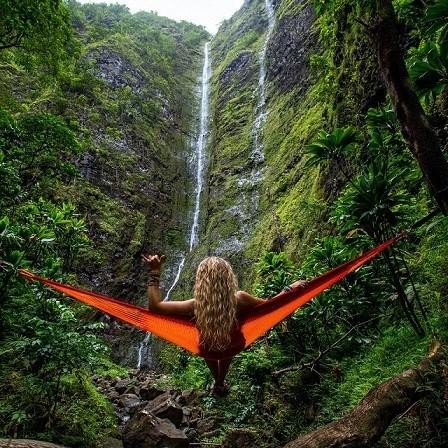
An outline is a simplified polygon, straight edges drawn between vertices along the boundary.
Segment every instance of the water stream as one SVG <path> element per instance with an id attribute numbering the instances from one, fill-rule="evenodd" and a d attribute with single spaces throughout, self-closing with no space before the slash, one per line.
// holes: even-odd
<path id="1" fill-rule="evenodd" d="M 239 252 L 244 249 L 245 244 L 254 228 L 254 223 L 259 212 L 259 186 L 263 177 L 263 165 L 265 158 L 262 137 L 263 127 L 267 119 L 266 102 L 266 76 L 267 72 L 266 59 L 268 45 L 275 27 L 275 11 L 271 0 L 265 0 L 265 9 L 268 20 L 268 24 L 263 43 L 258 55 L 259 66 L 258 83 L 255 92 L 258 100 L 255 109 L 255 118 L 253 122 L 251 131 L 253 146 L 249 157 L 248 164 L 251 168 L 245 174 L 241 174 L 238 183 L 241 193 L 236 204 L 224 211 L 239 221 L 239 230 L 238 235 L 234 235 L 226 241 L 223 241 L 221 245 L 224 249 L 223 254 L 227 251 L 234 252 Z"/>
<path id="2" fill-rule="evenodd" d="M 207 42 L 204 47 L 204 61 L 201 80 L 200 124 L 199 125 L 199 132 L 195 144 L 195 165 L 196 169 L 195 184 L 195 200 L 193 214 L 193 218 L 190 232 L 188 253 L 191 252 L 198 242 L 199 230 L 200 203 L 204 182 L 205 149 L 208 132 L 208 118 L 209 112 L 208 108 L 209 98 L 209 83 L 211 72 L 209 52 L 209 43 Z M 179 264 L 175 278 L 171 286 L 168 290 L 164 300 L 169 300 L 171 293 L 177 284 L 184 267 L 186 255 L 183 255 Z"/>
<path id="3" fill-rule="evenodd" d="M 194 163 L 196 174 L 194 178 L 195 192 L 195 197 L 192 222 L 190 231 L 188 252 L 182 255 L 176 271 L 176 275 L 172 283 L 167 292 L 164 300 L 170 300 L 170 295 L 176 286 L 179 280 L 185 265 L 186 257 L 193 249 L 197 244 L 199 237 L 199 221 L 201 196 L 204 184 L 205 149 L 207 140 L 208 130 L 209 104 L 209 82 L 211 73 L 209 42 L 204 45 L 204 60 L 201 79 L 200 108 L 200 112 L 199 131 L 194 144 Z M 142 360 L 151 355 L 151 334 L 147 333 L 139 346 L 137 360 L 137 368 L 140 369 L 142 365 Z"/>
<path id="4" fill-rule="evenodd" d="M 262 139 L 262 129 L 266 121 L 267 113 L 265 109 L 266 101 L 266 91 L 265 87 L 266 73 L 266 57 L 268 45 L 275 26 L 275 12 L 271 0 L 265 0 L 265 6 L 268 19 L 268 26 L 263 45 L 259 53 L 259 62 L 258 93 L 258 102 L 256 108 L 256 116 L 252 128 L 252 132 L 254 147 L 251 155 L 251 159 L 255 165 L 264 162 L 264 155 Z"/>

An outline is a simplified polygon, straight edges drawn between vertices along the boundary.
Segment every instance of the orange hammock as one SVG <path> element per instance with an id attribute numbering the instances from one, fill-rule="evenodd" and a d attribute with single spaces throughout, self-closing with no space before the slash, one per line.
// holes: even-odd
<path id="1" fill-rule="evenodd" d="M 224 352 L 207 352 L 199 345 L 199 333 L 193 320 L 186 317 L 173 317 L 152 312 L 146 309 L 99 294 L 50 280 L 33 274 L 25 270 L 19 270 L 20 274 L 27 279 L 41 282 L 54 289 L 146 331 L 150 332 L 164 339 L 208 360 L 213 360 L 217 361 L 231 358 L 250 345 L 267 331 L 317 295 L 341 280 L 404 236 L 404 232 L 383 243 L 358 257 L 331 270 L 310 281 L 305 288 L 297 288 L 282 292 L 269 300 L 256 306 L 240 318 L 240 327 L 238 331 L 232 338 L 231 346 Z"/>

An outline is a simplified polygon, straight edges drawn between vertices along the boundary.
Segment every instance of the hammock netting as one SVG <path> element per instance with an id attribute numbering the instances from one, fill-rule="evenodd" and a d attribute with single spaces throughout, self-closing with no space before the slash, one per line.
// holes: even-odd
<path id="1" fill-rule="evenodd" d="M 250 345 L 275 325 L 289 316 L 300 307 L 313 299 L 317 295 L 341 280 L 386 249 L 391 245 L 403 237 L 402 233 L 354 259 L 335 268 L 330 271 L 319 276 L 309 282 L 305 288 L 301 287 L 285 291 L 257 305 L 239 319 L 240 327 L 227 350 L 222 352 L 210 352 L 203 349 L 199 343 L 199 332 L 195 325 L 194 320 L 177 316 L 173 317 L 156 313 L 140 307 L 103 295 L 41 277 L 25 270 L 19 270 L 20 274 L 28 280 L 41 282 L 53 289 L 100 310 L 127 323 L 154 334 L 193 353 L 209 360 L 221 360 L 231 358 Z"/>

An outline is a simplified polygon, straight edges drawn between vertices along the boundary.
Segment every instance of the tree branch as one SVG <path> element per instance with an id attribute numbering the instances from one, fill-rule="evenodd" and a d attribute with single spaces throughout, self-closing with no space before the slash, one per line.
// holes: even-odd
<path id="1" fill-rule="evenodd" d="M 392 101 L 393 107 L 400 125 L 404 139 L 418 163 L 432 194 L 443 212 L 448 215 L 448 163 L 442 151 L 437 135 L 431 127 L 417 96 L 412 87 L 402 50 L 399 45 L 399 33 L 394 8 L 391 0 L 376 0 L 377 21 L 372 30 L 372 35 L 379 64 L 387 90 Z"/>
<path id="2" fill-rule="evenodd" d="M 380 316 L 378 316 L 358 324 L 352 327 L 344 334 L 326 349 L 324 351 L 320 352 L 318 356 L 313 360 L 309 362 L 300 364 L 296 366 L 292 366 L 276 371 L 271 374 L 274 376 L 278 376 L 282 375 L 287 372 L 301 370 L 305 368 L 309 368 L 310 370 L 314 370 L 315 365 L 329 352 L 350 335 L 353 331 L 362 326 L 366 325 L 371 322 L 375 320 L 379 319 Z"/>
<path id="3" fill-rule="evenodd" d="M 355 22 L 356 22 L 360 24 L 369 32 L 371 32 L 373 28 L 372 25 L 369 24 L 363 21 L 363 20 L 356 17 L 354 18 Z"/>
<path id="4" fill-rule="evenodd" d="M 436 340 L 432 345 L 430 355 L 423 360 L 417 368 L 409 369 L 377 386 L 372 389 L 368 393 L 350 413 L 338 420 L 322 427 L 310 433 L 306 434 L 287 444 L 284 448 L 365 448 L 370 447 L 380 439 L 393 420 L 404 416 L 424 394 L 421 387 L 427 383 L 427 373 L 429 369 L 440 356 L 440 343 Z"/>

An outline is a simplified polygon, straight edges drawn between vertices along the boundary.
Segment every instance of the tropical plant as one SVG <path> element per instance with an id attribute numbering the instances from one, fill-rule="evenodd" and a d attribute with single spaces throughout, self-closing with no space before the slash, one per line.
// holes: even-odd
<path id="1" fill-rule="evenodd" d="M 57 68 L 59 61 L 63 59 L 72 35 L 68 10 L 63 0 L 23 0 L 19 1 L 11 0 L 0 0 L 0 8 L 2 12 L 0 16 L 0 51 L 14 48 L 19 51 L 18 58 L 23 57 L 28 67 L 36 62 L 52 67 Z"/>
<path id="2" fill-rule="evenodd" d="M 0 108 L 0 174 L 4 175 L 0 188 L 0 205 L 8 207 L 34 195 L 38 196 L 43 191 L 47 194 L 54 188 L 58 180 L 74 176 L 77 171 L 72 162 L 73 157 L 81 151 L 81 146 L 78 141 L 73 130 L 69 128 L 62 119 L 51 114 L 43 113 L 33 113 L 25 114 L 15 117 Z"/>
<path id="3" fill-rule="evenodd" d="M 398 170 L 391 167 L 388 161 L 377 158 L 368 168 L 366 172 L 358 176 L 335 203 L 332 212 L 332 220 L 340 225 L 342 231 L 348 232 L 352 235 L 366 233 L 377 243 L 391 236 L 392 229 L 396 228 L 398 223 L 403 221 L 408 205 L 412 200 L 403 188 L 403 182 L 406 177 L 406 170 Z M 406 317 L 409 321 L 418 335 L 423 335 L 424 331 L 416 314 L 413 306 L 407 295 L 401 279 L 402 269 L 401 265 L 393 252 L 385 251 L 383 255 L 395 293 Z M 407 271 L 407 276 L 410 281 L 410 275 Z"/>
<path id="4" fill-rule="evenodd" d="M 426 11 L 425 19 L 427 26 L 427 34 L 432 35 L 440 31 L 440 42 L 448 41 L 448 2 L 445 0 L 436 0 L 434 3 L 429 5 Z"/>
<path id="5" fill-rule="evenodd" d="M 272 297 L 278 293 L 287 286 L 297 280 L 299 275 L 299 271 L 295 266 L 288 258 L 286 253 L 282 252 L 278 253 L 274 252 L 266 252 L 257 264 L 256 266 L 257 280 L 257 284 L 255 287 L 255 293 L 261 297 Z"/>
<path id="6" fill-rule="evenodd" d="M 399 126 L 394 110 L 390 107 L 378 107 L 376 108 L 370 108 L 367 113 L 366 118 L 366 123 L 368 131 L 381 129 L 386 131 L 390 133 L 395 133 L 399 131 Z"/>
<path id="7" fill-rule="evenodd" d="M 327 329 L 333 325 L 338 324 L 341 331 L 364 320 L 368 319 L 369 314 L 380 312 L 380 308 L 374 313 L 370 310 L 373 294 L 368 281 L 365 281 L 367 276 L 371 281 L 371 268 L 367 266 L 361 270 L 351 275 L 313 300 L 303 312 L 305 316 L 311 319 L 318 319 L 321 325 Z M 345 262 L 359 254 L 359 250 L 346 239 L 340 236 L 329 236 L 317 241 L 305 259 L 302 268 L 308 277 L 313 277 L 320 273 L 323 273 Z"/>
<path id="8" fill-rule="evenodd" d="M 35 375 L 34 384 L 39 392 L 35 397 L 35 407 L 42 406 L 45 410 L 45 414 L 40 416 L 46 419 L 48 425 L 53 421 L 64 391 L 63 376 L 82 369 L 93 369 L 100 361 L 99 354 L 106 352 L 106 346 L 93 332 L 104 327 L 102 323 L 83 324 L 72 308 L 55 298 L 53 294 L 37 294 L 40 302 L 34 309 L 36 314 L 23 324 L 22 337 L 10 344 L 5 344 L 4 349 L 10 347 L 15 357 L 28 364 L 30 369 Z"/>
<path id="9" fill-rule="evenodd" d="M 448 39 L 439 44 L 432 42 L 427 42 L 411 59 L 409 65 L 409 70 L 410 76 L 413 81 L 418 92 L 425 100 L 433 99 L 443 91 L 448 84 Z"/>
<path id="10" fill-rule="evenodd" d="M 332 221 L 340 225 L 343 232 L 363 231 L 376 240 L 381 239 L 385 226 L 394 228 L 402 215 L 402 206 L 409 203 L 410 199 L 401 185 L 405 178 L 406 170 L 398 171 L 391 167 L 388 161 L 378 157 L 368 167 L 366 172 L 356 177 L 336 202 L 332 211 Z"/>
<path id="11" fill-rule="evenodd" d="M 303 263 L 302 268 L 311 275 L 316 276 L 345 262 L 356 255 L 356 249 L 347 244 L 347 242 L 342 236 L 329 236 L 317 240 L 309 252 Z"/>
<path id="12" fill-rule="evenodd" d="M 16 274 L 17 268 L 32 265 L 33 270 L 40 270 L 44 275 L 63 280 L 61 268 L 72 260 L 87 243 L 86 229 L 83 221 L 79 219 L 73 206 L 65 204 L 59 207 L 48 201 L 41 200 L 16 206 L 12 217 L 5 216 L 0 219 L 0 283 L 1 287 L 0 348 L 0 374 L 9 369 L 19 372 L 21 376 L 10 391 L 16 402 L 12 412 L 3 416 L 6 420 L 6 427 L 14 434 L 19 428 L 38 431 L 51 427 L 58 418 L 58 407 L 64 403 L 64 397 L 67 392 L 64 381 L 65 377 L 83 369 L 90 369 L 96 366 L 105 352 L 105 348 L 95 333 L 103 324 L 85 323 L 80 319 L 80 312 L 83 308 L 62 302 L 56 294 L 38 285 L 31 285 L 18 278 Z M 26 419 L 20 412 L 26 409 Z"/>
<path id="13" fill-rule="evenodd" d="M 312 167 L 327 163 L 331 161 L 335 161 L 341 171 L 347 179 L 350 179 L 349 173 L 345 169 L 343 161 L 344 157 L 351 155 L 353 156 L 358 143 L 361 139 L 361 135 L 359 131 L 351 127 L 345 128 L 336 128 L 330 134 L 323 130 L 319 132 L 317 139 L 307 146 L 306 153 L 309 157 L 305 167 Z"/>

